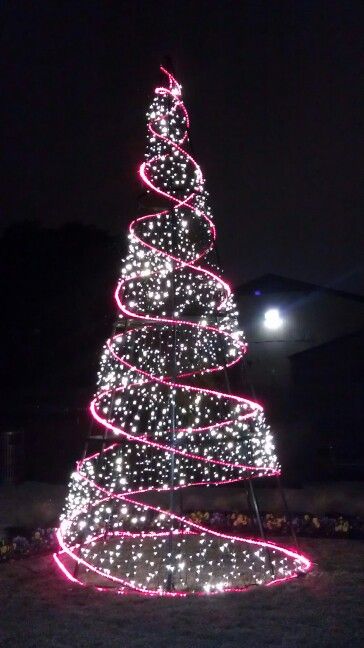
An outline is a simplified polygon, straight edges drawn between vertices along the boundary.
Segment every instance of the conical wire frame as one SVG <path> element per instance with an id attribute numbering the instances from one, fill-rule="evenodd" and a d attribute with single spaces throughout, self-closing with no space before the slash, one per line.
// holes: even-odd
<path id="1" fill-rule="evenodd" d="M 280 470 L 271 433 L 262 408 L 256 401 L 231 392 L 227 370 L 242 360 L 247 346 L 238 328 L 236 307 L 229 285 L 222 279 L 216 260 L 216 233 L 200 167 L 189 152 L 188 116 L 181 97 L 181 88 L 171 73 L 161 67 L 166 83 L 156 89 L 148 114 L 148 144 L 146 158 L 139 171 L 147 193 L 143 197 L 144 214 L 133 221 L 129 227 L 130 245 L 115 296 L 120 314 L 113 333 L 103 351 L 96 395 L 89 408 L 94 422 L 84 456 L 73 473 L 58 535 L 60 549 L 54 560 L 71 581 L 95 588 L 152 595 L 181 596 L 241 591 L 255 585 L 271 585 L 307 572 L 311 566 L 310 560 L 295 549 L 266 540 L 253 484 L 255 478 L 279 478 Z M 184 511 L 182 494 L 196 487 L 212 487 L 243 482 L 257 523 L 256 538 L 219 531 L 190 518 Z"/>

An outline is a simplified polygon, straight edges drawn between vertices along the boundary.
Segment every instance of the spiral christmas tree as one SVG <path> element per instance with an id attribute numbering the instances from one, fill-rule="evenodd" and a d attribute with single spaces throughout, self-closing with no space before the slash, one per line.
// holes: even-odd
<path id="1" fill-rule="evenodd" d="M 232 292 L 216 264 L 215 242 L 216 234 L 202 171 L 192 156 L 189 141 L 189 118 L 181 96 L 181 87 L 170 72 L 161 67 L 163 82 L 156 90 L 148 112 L 146 157 L 138 172 L 145 189 L 143 214 L 130 224 L 128 249 L 115 295 L 119 313 L 114 333 L 103 348 L 96 394 L 89 408 L 102 440 L 101 449 L 76 463 L 58 533 L 60 548 L 54 559 L 65 575 L 76 583 L 104 588 L 113 587 L 118 591 L 173 596 L 243 590 L 252 585 L 276 583 L 309 571 L 310 561 L 296 550 L 261 539 L 221 533 L 189 519 L 180 506 L 180 494 L 196 486 L 214 486 L 280 474 L 271 432 L 259 403 L 229 392 L 222 378 L 230 367 L 243 359 L 247 346 L 238 326 L 237 313 Z"/>

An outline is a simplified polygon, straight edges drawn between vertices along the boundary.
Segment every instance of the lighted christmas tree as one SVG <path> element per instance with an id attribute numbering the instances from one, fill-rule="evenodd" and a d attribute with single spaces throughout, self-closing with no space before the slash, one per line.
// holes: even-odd
<path id="1" fill-rule="evenodd" d="M 229 367 L 241 360 L 247 348 L 239 328 L 233 296 L 216 263 L 215 239 L 216 234 L 203 175 L 190 151 L 188 114 L 181 98 L 181 87 L 169 71 L 161 68 L 164 81 L 156 90 L 147 114 L 148 124 L 146 155 L 139 172 L 145 188 L 144 214 L 132 222 L 129 229 L 129 245 L 115 296 L 120 313 L 114 333 L 103 348 L 96 395 L 89 407 L 103 441 L 101 450 L 79 461 L 73 474 L 58 535 L 61 551 L 54 557 L 62 570 L 71 580 L 100 587 L 114 586 L 118 591 L 173 595 L 241 590 L 253 584 L 266 584 L 290 578 L 309 569 L 310 561 L 296 551 L 259 539 L 238 537 L 221 533 L 192 521 L 180 510 L 180 493 L 197 485 L 213 486 L 277 475 L 280 471 L 271 433 L 260 404 L 229 392 L 224 377 Z"/>

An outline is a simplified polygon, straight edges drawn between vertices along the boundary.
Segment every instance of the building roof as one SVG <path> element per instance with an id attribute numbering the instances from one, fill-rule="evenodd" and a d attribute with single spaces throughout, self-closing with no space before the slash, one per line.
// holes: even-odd
<path id="1" fill-rule="evenodd" d="M 364 296 L 314 284 L 274 274 L 266 274 L 261 276 L 240 285 L 235 291 L 237 297 L 245 295 L 265 295 L 276 293 L 306 293 L 319 292 L 329 294 L 346 299 L 364 303 Z"/>

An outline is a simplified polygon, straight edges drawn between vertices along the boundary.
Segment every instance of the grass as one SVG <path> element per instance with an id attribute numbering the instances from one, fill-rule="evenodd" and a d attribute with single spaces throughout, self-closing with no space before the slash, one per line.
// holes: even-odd
<path id="1" fill-rule="evenodd" d="M 9 563 L 0 566 L 0 648 L 226 648 L 354 648 L 364 645 L 362 591 L 364 576 L 363 544 L 358 541 L 321 539 L 302 541 L 302 549 L 319 564 L 311 574 L 281 586 L 258 588 L 244 593 L 178 600 L 157 599 L 101 593 L 73 586 L 58 573 L 50 556 Z"/>

